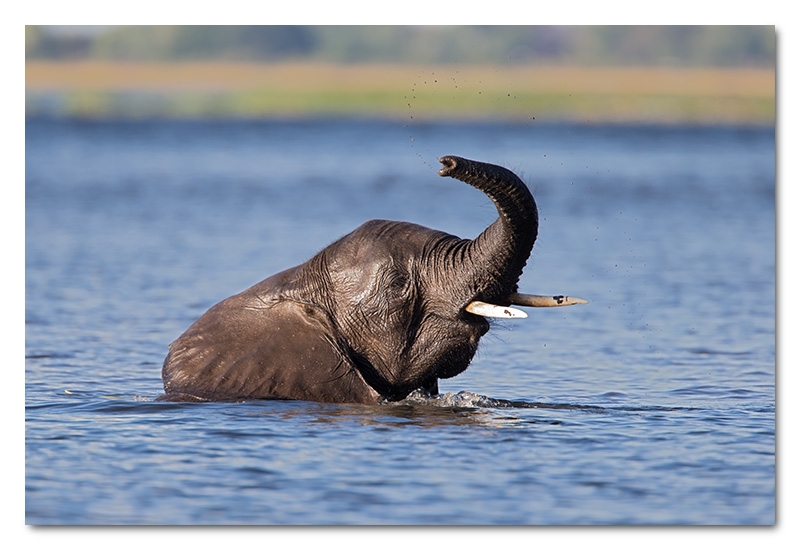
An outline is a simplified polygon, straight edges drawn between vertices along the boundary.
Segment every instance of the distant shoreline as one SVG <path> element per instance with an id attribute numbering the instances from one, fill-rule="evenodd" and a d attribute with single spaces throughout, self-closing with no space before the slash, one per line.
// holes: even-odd
<path id="1" fill-rule="evenodd" d="M 26 114 L 88 117 L 194 117 L 201 116 L 268 117 L 357 116 L 369 118 L 406 118 L 414 121 L 503 119 L 514 120 L 615 122 L 775 124 L 775 72 L 771 69 L 730 68 L 494 66 L 459 65 L 441 66 L 389 64 L 335 65 L 312 63 L 289 63 L 271 64 L 214 62 L 168 63 L 55 62 L 31 61 L 26 63 Z"/>

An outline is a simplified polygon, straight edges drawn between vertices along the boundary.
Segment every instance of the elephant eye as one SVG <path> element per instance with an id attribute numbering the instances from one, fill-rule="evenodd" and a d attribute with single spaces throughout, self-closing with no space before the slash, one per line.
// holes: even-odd
<path id="1" fill-rule="evenodd" d="M 388 282 L 389 287 L 396 290 L 404 290 L 408 286 L 409 280 L 407 276 L 402 273 L 396 272 L 393 273 Z"/>

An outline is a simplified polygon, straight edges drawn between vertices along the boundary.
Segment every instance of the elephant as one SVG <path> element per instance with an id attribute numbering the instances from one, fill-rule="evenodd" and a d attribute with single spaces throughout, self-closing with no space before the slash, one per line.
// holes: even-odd
<path id="1" fill-rule="evenodd" d="M 402 400 L 416 390 L 437 396 L 439 379 L 451 378 L 466 370 L 478 348 L 479 339 L 491 328 L 487 317 L 514 318 L 527 316 L 514 306 L 553 306 L 587 302 L 578 298 L 519 294 L 517 284 L 537 237 L 539 222 L 536 202 L 523 181 L 507 168 L 450 155 L 438 159 L 442 166 L 438 175 L 454 178 L 483 191 L 494 203 L 500 216 L 472 241 L 408 222 L 370 220 L 303 263 L 278 273 L 213 306 L 171 344 L 161 369 L 166 401 L 227 401 L 275 399 L 372 404 Z"/>

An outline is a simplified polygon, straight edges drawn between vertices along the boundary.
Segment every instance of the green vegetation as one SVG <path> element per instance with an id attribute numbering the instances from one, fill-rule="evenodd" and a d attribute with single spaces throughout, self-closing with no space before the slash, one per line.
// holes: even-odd
<path id="1" fill-rule="evenodd" d="M 489 118 L 555 120 L 775 123 L 775 28 L 767 26 L 466 26 L 133 26 L 79 27 L 27 26 L 26 31 L 26 110 L 29 115 L 46 114 L 77 116 L 291 116 L 344 115 L 424 119 L 441 118 L 464 119 Z"/>
<path id="2" fill-rule="evenodd" d="M 549 121 L 641 122 L 760 123 L 771 124 L 774 119 L 774 101 L 736 98 L 710 98 L 663 96 L 635 97 L 608 94 L 594 95 L 522 94 L 513 103 L 495 102 L 488 104 L 462 97 L 455 101 L 433 94 L 419 97 L 412 108 L 404 107 L 396 94 L 376 92 L 366 94 L 324 91 L 297 93 L 254 91 L 250 92 L 203 94 L 197 93 L 128 95 L 105 92 L 76 92 L 64 95 L 57 114 L 84 117 L 155 117 L 268 117 L 365 116 L 423 121 L 446 119 L 460 120 L 499 119 L 523 122 L 531 120 Z M 46 108 L 30 97 L 29 113 L 46 112 Z"/>
<path id="3" fill-rule="evenodd" d="M 414 120 L 499 118 L 519 121 L 540 120 L 684 122 L 727 122 L 773 124 L 775 115 L 774 71 L 770 69 L 729 69 L 540 67 L 368 65 L 344 65 L 300 63 L 149 63 L 53 62 L 29 61 L 26 65 L 26 110 L 29 115 L 104 116 L 197 116 L 290 117 L 340 115 Z"/>
<path id="4" fill-rule="evenodd" d="M 303 61 L 338 63 L 485 64 L 507 65 L 658 66 L 775 67 L 775 28 L 767 26 L 299 26 L 194 26 L 26 27 L 26 59 L 142 61 L 186 61 L 209 60 L 268 62 Z"/>

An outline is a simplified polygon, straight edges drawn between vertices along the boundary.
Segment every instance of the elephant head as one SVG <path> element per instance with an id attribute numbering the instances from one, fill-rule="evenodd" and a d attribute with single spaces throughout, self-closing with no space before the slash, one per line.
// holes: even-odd
<path id="1" fill-rule="evenodd" d="M 176 400 L 298 399 L 315 401 L 376 403 L 381 400 L 400 400 L 419 388 L 436 394 L 438 379 L 455 376 L 467 368 L 478 347 L 479 339 L 490 329 L 486 317 L 526 316 L 511 304 L 532 306 L 586 303 L 580 299 L 517 294 L 517 284 L 538 234 L 538 208 L 527 187 L 513 172 L 498 166 L 446 155 L 439 174 L 461 180 L 484 192 L 495 203 L 500 217 L 473 240 L 462 239 L 446 233 L 405 222 L 372 220 L 335 242 L 304 263 L 277 274 L 214 306 L 171 345 L 162 370 L 166 398 Z"/>

